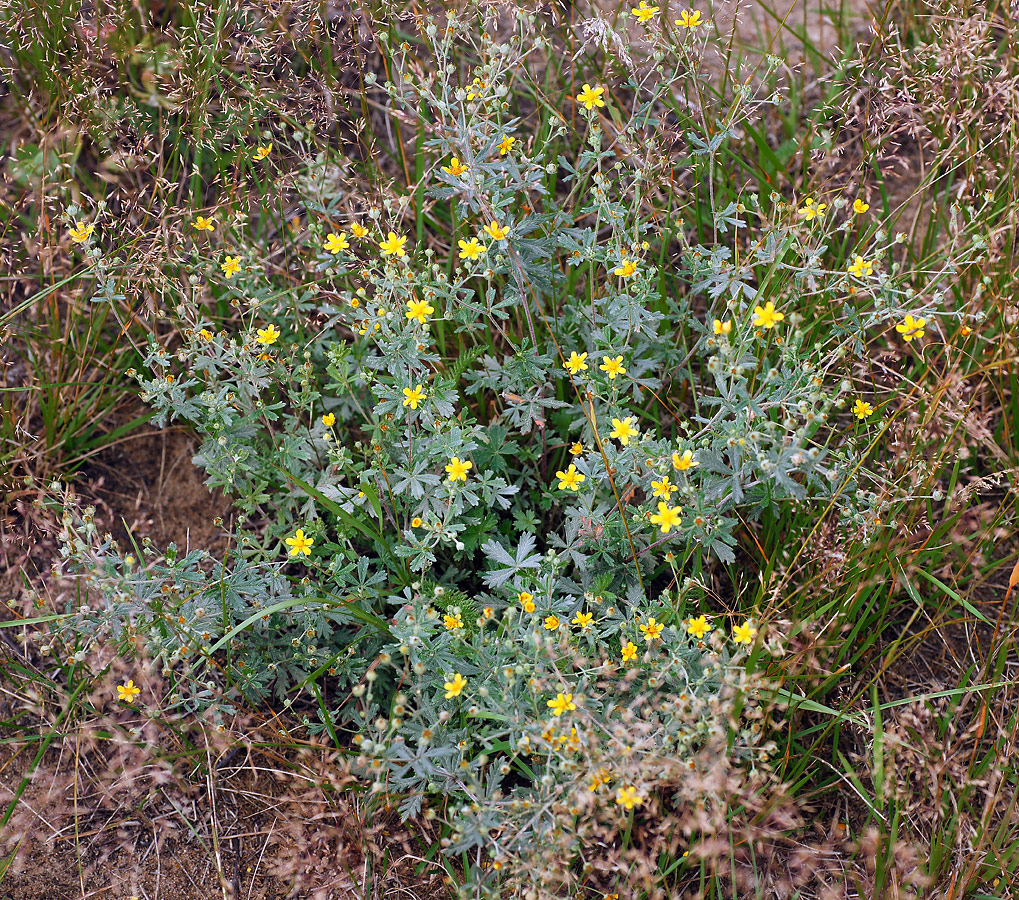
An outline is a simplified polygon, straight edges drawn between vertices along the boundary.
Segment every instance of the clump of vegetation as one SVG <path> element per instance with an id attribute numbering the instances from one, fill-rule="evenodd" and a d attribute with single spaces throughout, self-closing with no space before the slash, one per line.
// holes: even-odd
<path id="1" fill-rule="evenodd" d="M 849 57 L 811 95 L 770 52 L 748 67 L 700 10 L 670 14 L 643 1 L 612 19 L 493 9 L 377 17 L 370 62 L 344 115 L 356 153 L 329 146 L 315 117 L 285 115 L 275 124 L 235 79 L 214 90 L 210 73 L 234 74 L 216 42 L 174 89 L 166 62 L 190 43 L 156 44 L 147 56 L 149 105 L 172 112 L 180 135 L 195 135 L 184 202 L 159 211 L 174 232 L 134 258 L 106 200 L 80 193 L 56 212 L 84 294 L 132 344 L 115 355 L 119 381 L 149 407 L 155 427 L 184 426 L 200 441 L 193 460 L 236 512 L 217 523 L 230 551 L 115 540 L 67 482 L 27 486 L 60 517 L 61 574 L 75 576 L 81 592 L 55 617 L 41 649 L 78 665 L 105 648 L 153 659 L 165 687 L 162 714 L 223 724 L 240 710 L 283 704 L 289 733 L 339 748 L 373 804 L 439 829 L 430 851 L 447 859 L 463 896 L 671 896 L 689 890 L 815 891 L 920 892 L 957 867 L 952 854 L 992 844 L 994 861 L 966 868 L 967 885 L 1006 873 L 1014 827 L 1009 815 L 963 827 L 939 808 L 937 837 L 900 821 L 918 809 L 908 778 L 888 776 L 891 758 L 924 765 L 909 723 L 942 734 L 954 713 L 1004 685 L 1006 606 L 994 617 L 971 592 L 995 569 L 989 553 L 1006 508 L 981 505 L 1009 477 L 982 464 L 986 454 L 1015 455 L 1004 419 L 980 415 L 1010 346 L 1005 237 L 1011 188 L 994 157 L 975 174 L 972 138 L 998 120 L 957 110 L 909 131 L 860 97 L 933 96 L 931 40 L 875 83 L 865 58 Z M 905 652 L 962 624 L 979 630 L 983 650 L 955 685 L 903 698 L 878 695 Z M 881 166 L 915 151 L 933 173 L 914 190 L 926 203 L 905 228 Z M 953 783 L 974 785 L 1002 748 L 980 726 L 967 767 L 953 769 Z M 258 22 L 224 4 L 214 18 L 216 35 L 257 40 Z M 994 59 L 991 31 L 968 27 L 951 45 Z M 138 325 L 126 314 L 135 278 L 151 296 L 156 315 Z M 77 464 L 140 422 L 135 418 L 106 441 L 83 441 Z M 830 816 L 837 835 L 808 834 L 817 814 Z M 112 61 L 102 96 L 119 103 Z M 131 679 L 117 689 L 124 704 L 138 696 Z M 1000 791 L 1011 762 L 987 776 Z M 180 35 L 210 33 L 199 16 Z M 299 35 L 281 58 L 297 66 Z"/>

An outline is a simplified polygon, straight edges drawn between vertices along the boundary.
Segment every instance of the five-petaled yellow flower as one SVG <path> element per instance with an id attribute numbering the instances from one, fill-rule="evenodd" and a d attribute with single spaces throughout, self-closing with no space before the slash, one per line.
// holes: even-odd
<path id="1" fill-rule="evenodd" d="M 705 614 L 698 617 L 688 619 L 685 625 L 688 631 L 691 635 L 699 640 L 703 638 L 711 629 L 711 625 L 707 620 Z"/>
<path id="2" fill-rule="evenodd" d="M 518 594 L 518 599 L 526 613 L 534 613 L 535 609 L 535 605 L 533 595 L 527 591 L 523 591 Z"/>
<path id="3" fill-rule="evenodd" d="M 293 537 L 288 537 L 284 542 L 290 547 L 289 556 L 294 557 L 302 554 L 309 557 L 314 542 L 312 538 L 307 537 L 302 529 L 298 529 Z"/>
<path id="4" fill-rule="evenodd" d="M 73 242 L 78 244 L 83 243 L 93 234 L 95 226 L 93 222 L 86 224 L 79 224 L 75 227 L 70 229 L 69 233 Z"/>
<path id="5" fill-rule="evenodd" d="M 465 628 L 460 612 L 456 612 L 455 614 L 445 614 L 443 619 L 445 628 L 451 631 Z"/>
<path id="6" fill-rule="evenodd" d="M 213 217 L 207 217 L 197 216 L 192 224 L 194 228 L 199 231 L 211 231 L 215 229 Z"/>
<path id="7" fill-rule="evenodd" d="M 368 229 L 359 223 L 353 222 L 350 227 L 351 231 L 355 238 L 361 239 L 368 235 Z"/>
<path id="8" fill-rule="evenodd" d="M 551 709 L 553 713 L 557 717 L 568 711 L 573 711 L 577 709 L 576 705 L 573 701 L 573 694 L 569 693 L 565 694 L 560 691 L 555 699 L 547 701 L 547 707 Z"/>
<path id="9" fill-rule="evenodd" d="M 827 207 L 826 203 L 817 204 L 812 197 L 808 197 L 804 202 L 804 206 L 798 210 L 799 215 L 808 222 L 822 215 Z"/>
<path id="10" fill-rule="evenodd" d="M 407 237 L 398 235 L 394 232 L 390 231 L 385 239 L 379 242 L 380 251 L 384 257 L 396 256 L 402 259 L 407 257 L 405 246 L 407 242 Z"/>
<path id="11" fill-rule="evenodd" d="M 570 490 L 575 491 L 579 490 L 580 484 L 584 481 L 586 476 L 576 470 L 576 465 L 571 463 L 566 471 L 558 471 L 555 473 L 559 483 L 558 488 L 561 490 Z"/>
<path id="12" fill-rule="evenodd" d="M 268 157 L 272 150 L 273 144 L 270 142 L 267 146 L 259 145 L 253 153 L 253 160 L 259 161 Z"/>
<path id="13" fill-rule="evenodd" d="M 271 324 L 263 329 L 258 329 L 256 333 L 256 338 L 258 343 L 267 346 L 276 342 L 282 333 L 274 324 Z"/>
<path id="14" fill-rule="evenodd" d="M 636 436 L 639 429 L 631 424 L 633 421 L 633 417 L 627 417 L 624 419 L 612 418 L 612 422 L 613 428 L 609 435 L 612 438 L 618 439 L 621 445 L 627 446 L 631 437 Z"/>
<path id="15" fill-rule="evenodd" d="M 451 699 L 459 696 L 467 684 L 467 679 L 457 672 L 451 681 L 445 682 L 443 686 L 445 690 L 445 699 Z"/>
<path id="16" fill-rule="evenodd" d="M 457 177 L 467 172 L 468 171 L 468 167 L 462 164 L 458 158 L 454 156 L 450 161 L 450 165 L 441 167 L 443 171 L 452 176 Z"/>
<path id="17" fill-rule="evenodd" d="M 405 315 L 408 320 L 415 320 L 420 324 L 425 324 L 428 316 L 434 312 L 434 307 L 424 300 L 409 300 L 407 303 L 407 311 Z"/>
<path id="18" fill-rule="evenodd" d="M 321 418 L 323 425 L 327 427 L 332 427 L 335 423 L 335 414 L 330 412 L 331 413 L 324 414 Z"/>
<path id="19" fill-rule="evenodd" d="M 578 612 L 571 622 L 582 629 L 586 629 L 593 623 L 593 614 L 584 612 Z"/>
<path id="20" fill-rule="evenodd" d="M 576 97 L 577 102 L 583 104 L 588 111 L 596 107 L 604 107 L 605 104 L 602 96 L 604 92 L 604 88 L 600 86 L 596 87 L 591 87 L 588 83 L 584 83 L 583 89 Z"/>
<path id="21" fill-rule="evenodd" d="M 653 496 L 662 498 L 667 501 L 671 498 L 672 493 L 678 491 L 678 486 L 671 483 L 668 475 L 664 475 L 659 481 L 652 480 L 651 484 L 653 489 Z"/>
<path id="22" fill-rule="evenodd" d="M 210 342 L 213 340 L 213 334 L 208 329 L 202 328 L 199 332 L 199 334 L 205 341 Z"/>
<path id="23" fill-rule="evenodd" d="M 784 314 L 776 311 L 773 301 L 768 301 L 763 308 L 759 305 L 755 307 L 753 324 L 768 330 L 772 329 L 778 323 L 784 320 Z"/>
<path id="24" fill-rule="evenodd" d="M 637 263 L 633 260 L 624 258 L 621 265 L 613 270 L 613 274 L 625 278 L 632 276 L 637 271 Z"/>
<path id="25" fill-rule="evenodd" d="M 569 451 L 574 457 L 583 453 L 585 448 L 582 443 L 578 442 L 574 442 L 571 446 Z"/>
<path id="26" fill-rule="evenodd" d="M 474 260 L 486 252 L 486 246 L 480 243 L 476 237 L 472 237 L 469 241 L 459 240 L 458 243 L 460 256 L 470 260 Z"/>
<path id="27" fill-rule="evenodd" d="M 335 255 L 344 250 L 348 249 L 350 245 L 345 232 L 338 233 L 330 233 L 327 237 L 324 243 L 324 249 L 330 253 Z"/>
<path id="28" fill-rule="evenodd" d="M 701 464 L 694 458 L 692 450 L 686 449 L 681 456 L 678 452 L 673 452 L 672 457 L 672 463 L 675 470 L 680 471 L 686 471 Z"/>
<path id="29" fill-rule="evenodd" d="M 691 30 L 695 28 L 701 24 L 701 12 L 691 9 L 690 10 L 681 12 L 679 19 L 675 20 L 675 24 Z"/>
<path id="30" fill-rule="evenodd" d="M 124 685 L 117 685 L 118 699 L 125 702 L 131 702 L 135 697 L 141 693 L 140 689 L 136 687 L 132 678 Z"/>
<path id="31" fill-rule="evenodd" d="M 638 650 L 637 646 L 632 641 L 628 641 L 625 645 L 622 646 L 621 651 L 622 661 L 625 663 L 630 661 L 636 658 Z"/>
<path id="32" fill-rule="evenodd" d="M 507 238 L 510 232 L 509 227 L 503 228 L 497 221 L 492 220 L 491 224 L 484 226 L 484 231 L 494 240 L 503 240 Z"/>
<path id="33" fill-rule="evenodd" d="M 757 633 L 757 629 L 752 626 L 749 620 L 743 624 L 735 627 L 733 631 L 733 638 L 736 643 L 748 645 L 752 643 Z"/>
<path id="34" fill-rule="evenodd" d="M 558 629 L 560 625 L 560 621 L 558 617 L 553 614 L 548 616 L 544 620 L 543 625 L 546 630 L 554 631 Z"/>
<path id="35" fill-rule="evenodd" d="M 874 408 L 870 403 L 858 398 L 852 410 L 857 419 L 862 420 L 867 418 L 874 413 Z"/>
<path id="36" fill-rule="evenodd" d="M 570 357 L 563 363 L 564 367 L 569 371 L 571 375 L 576 375 L 580 372 L 588 369 L 586 362 L 588 355 L 586 352 L 577 354 L 577 351 L 572 351 Z"/>
<path id="37" fill-rule="evenodd" d="M 226 278 L 231 278 L 241 270 L 240 262 L 241 258 L 238 256 L 229 256 L 229 254 L 221 264 L 221 268 Z"/>
<path id="38" fill-rule="evenodd" d="M 599 367 L 600 370 L 606 372 L 610 380 L 614 380 L 618 375 L 622 375 L 626 373 L 626 369 L 622 366 L 623 358 L 621 355 L 613 359 L 607 356 L 603 356 L 603 363 Z"/>
<path id="39" fill-rule="evenodd" d="M 424 399 L 425 395 L 423 385 L 419 384 L 414 388 L 404 388 L 403 391 L 404 396 L 403 407 L 409 407 L 413 410 L 417 409 L 419 403 Z"/>
<path id="40" fill-rule="evenodd" d="M 654 514 L 650 516 L 650 522 L 660 526 L 661 533 L 669 533 L 672 528 L 678 528 L 681 524 L 681 509 L 678 507 L 672 507 L 664 502 L 657 503 L 658 513 Z"/>
<path id="41" fill-rule="evenodd" d="M 870 206 L 859 198 L 855 198 L 853 205 L 853 209 L 856 214 L 864 214 L 869 210 Z"/>
<path id="42" fill-rule="evenodd" d="M 641 24 L 648 24 L 660 10 L 658 6 L 648 6 L 645 0 L 640 0 L 639 6 L 631 8 L 631 12 Z"/>
<path id="43" fill-rule="evenodd" d="M 848 267 L 848 272 L 854 276 L 861 277 L 865 275 L 870 276 L 873 272 L 873 262 L 868 261 L 859 255 L 856 255 L 854 263 Z"/>
<path id="44" fill-rule="evenodd" d="M 503 137 L 498 147 L 500 155 L 505 155 L 511 151 L 516 141 L 516 139 L 508 135 Z"/>
<path id="45" fill-rule="evenodd" d="M 462 461 L 457 457 L 450 458 L 450 463 L 445 466 L 445 470 L 448 475 L 448 481 L 466 481 L 468 471 L 473 467 L 473 463 L 469 460 Z"/>
<path id="46" fill-rule="evenodd" d="M 658 622 L 654 617 L 649 617 L 647 624 L 640 624 L 638 629 L 643 633 L 645 642 L 650 642 L 660 637 L 664 628 L 663 624 Z"/>
<path id="47" fill-rule="evenodd" d="M 924 337 L 925 333 L 924 327 L 927 321 L 923 318 L 915 318 L 911 315 L 907 314 L 903 322 L 896 326 L 896 331 L 901 334 L 906 342 L 910 342 L 915 338 L 920 338 Z"/>
<path id="48" fill-rule="evenodd" d="M 616 803 L 628 810 L 632 810 L 634 807 L 642 805 L 643 801 L 635 787 L 621 787 L 617 790 L 616 797 Z"/>
<path id="49" fill-rule="evenodd" d="M 714 319 L 713 324 L 713 333 L 716 335 L 729 335 L 732 330 L 732 320 L 723 321 L 719 319 Z"/>

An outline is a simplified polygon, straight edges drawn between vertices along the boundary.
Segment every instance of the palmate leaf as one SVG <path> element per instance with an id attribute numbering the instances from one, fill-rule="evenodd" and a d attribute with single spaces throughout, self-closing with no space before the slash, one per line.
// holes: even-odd
<path id="1" fill-rule="evenodd" d="M 500 587 L 516 574 L 526 569 L 536 569 L 540 566 L 541 554 L 532 552 L 537 544 L 534 536 L 525 532 L 521 537 L 514 557 L 500 544 L 493 539 L 481 547 L 487 558 L 501 566 L 485 574 L 483 580 L 488 587 L 495 588 Z"/>

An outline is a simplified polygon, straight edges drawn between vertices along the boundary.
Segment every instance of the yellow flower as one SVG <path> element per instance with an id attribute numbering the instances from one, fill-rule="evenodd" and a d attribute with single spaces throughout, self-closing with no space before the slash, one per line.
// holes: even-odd
<path id="1" fill-rule="evenodd" d="M 578 612 L 571 622 L 582 629 L 586 629 L 593 623 L 593 613 Z"/>
<path id="2" fill-rule="evenodd" d="M 469 241 L 459 240 L 458 243 L 460 256 L 470 260 L 474 260 L 486 252 L 486 246 L 480 243 L 476 237 L 472 237 Z"/>
<path id="3" fill-rule="evenodd" d="M 408 300 L 407 305 L 406 319 L 411 320 L 415 320 L 422 324 L 426 324 L 427 317 L 434 312 L 434 307 L 430 305 L 427 301 L 419 300 Z"/>
<path id="4" fill-rule="evenodd" d="M 584 83 L 583 89 L 576 97 L 577 102 L 583 104 L 587 110 L 604 107 L 605 104 L 602 96 L 604 92 L 604 88 L 600 86 L 592 88 L 588 83 Z"/>
<path id="5" fill-rule="evenodd" d="M 638 649 L 636 645 L 632 641 L 628 641 L 622 648 L 621 653 L 623 662 L 626 663 L 636 658 Z"/>
<path id="6" fill-rule="evenodd" d="M 637 271 L 637 265 L 635 261 L 625 258 L 624 258 L 621 265 L 613 270 L 613 274 L 625 278 L 632 276 Z"/>
<path id="7" fill-rule="evenodd" d="M 411 527 L 416 528 L 422 527 L 424 521 L 419 517 L 414 517 L 411 522 Z"/>
<path id="8" fill-rule="evenodd" d="M 804 207 L 798 210 L 799 215 L 807 221 L 811 221 L 816 218 L 822 215 L 828 204 L 816 204 L 813 198 L 808 197 L 804 202 Z"/>
<path id="9" fill-rule="evenodd" d="M 473 467 L 473 463 L 469 460 L 462 461 L 457 457 L 450 458 L 450 463 L 444 467 L 449 477 L 448 480 L 452 482 L 458 480 L 466 482 L 468 471 Z"/>
<path id="10" fill-rule="evenodd" d="M 324 426 L 329 427 L 333 426 L 335 423 L 335 414 L 330 412 L 322 416 L 321 420 Z"/>
<path id="11" fill-rule="evenodd" d="M 650 642 L 660 637 L 664 628 L 663 624 L 656 621 L 655 617 L 649 617 L 647 624 L 640 624 L 638 629 L 643 633 L 645 642 Z"/>
<path id="12" fill-rule="evenodd" d="M 407 236 L 399 236 L 394 232 L 390 230 L 385 240 L 380 241 L 379 245 L 381 252 L 384 257 L 396 256 L 402 259 L 408 257 L 405 248 L 407 241 Z"/>
<path id="13" fill-rule="evenodd" d="M 558 629 L 560 625 L 560 621 L 556 615 L 549 615 L 544 620 L 543 625 L 546 630 L 554 631 Z"/>
<path id="14" fill-rule="evenodd" d="M 532 594 L 526 591 L 518 593 L 518 599 L 524 609 L 528 613 L 534 613 L 535 609 L 534 599 Z"/>
<path id="15" fill-rule="evenodd" d="M 271 324 L 265 328 L 257 330 L 257 342 L 262 345 L 267 346 L 276 342 L 281 335 L 281 331 Z"/>
<path id="16" fill-rule="evenodd" d="M 692 9 L 681 12 L 679 19 L 675 20 L 675 24 L 691 30 L 701 24 L 701 13 Z"/>
<path id="17" fill-rule="evenodd" d="M 441 167 L 443 171 L 450 175 L 450 176 L 457 177 L 468 171 L 468 167 L 462 164 L 457 157 L 453 156 L 450 161 L 450 165 Z"/>
<path id="18" fill-rule="evenodd" d="M 695 618 L 689 618 L 685 624 L 688 631 L 691 635 L 700 640 L 711 630 L 711 626 L 707 620 L 705 614 Z"/>
<path id="19" fill-rule="evenodd" d="M 197 216 L 192 224 L 194 228 L 199 231 L 211 231 L 215 229 L 213 217 L 207 217 Z"/>
<path id="20" fill-rule="evenodd" d="M 631 12 L 641 24 L 648 24 L 660 11 L 658 6 L 649 7 L 645 0 L 640 0 L 639 6 L 631 8 Z"/>
<path id="21" fill-rule="evenodd" d="M 578 708 L 573 702 L 573 693 L 563 694 L 561 691 L 554 700 L 547 701 L 547 707 L 553 710 L 553 714 L 557 717 L 568 711 L 573 711 Z"/>
<path id="22" fill-rule="evenodd" d="M 602 365 L 598 366 L 600 370 L 606 372 L 610 380 L 614 380 L 619 375 L 626 374 L 626 369 L 622 366 L 623 358 L 621 355 L 613 359 L 604 355 Z"/>
<path id="23" fill-rule="evenodd" d="M 870 206 L 859 198 L 855 198 L 853 205 L 853 209 L 856 214 L 864 214 L 869 210 Z"/>
<path id="24" fill-rule="evenodd" d="M 256 162 L 262 160 L 269 156 L 274 145 L 270 142 L 267 146 L 258 145 L 253 154 L 253 158 Z"/>
<path id="25" fill-rule="evenodd" d="M 612 418 L 613 429 L 609 435 L 612 438 L 618 439 L 621 445 L 626 446 L 628 445 L 630 438 L 638 434 L 638 428 L 632 426 L 633 417 L 628 417 L 622 420 L 616 418 Z"/>
<path id="26" fill-rule="evenodd" d="M 229 256 L 229 254 L 221 264 L 221 268 L 226 278 L 231 278 L 241 270 L 240 261 L 240 256 Z"/>
<path id="27" fill-rule="evenodd" d="M 873 269 L 873 263 L 864 259 L 861 255 L 857 255 L 853 264 L 848 267 L 848 272 L 853 275 L 859 277 L 872 275 Z"/>
<path id="28" fill-rule="evenodd" d="M 634 807 L 642 805 L 643 800 L 639 795 L 635 787 L 621 787 L 617 790 L 616 797 L 616 803 L 628 810 L 632 810 Z"/>
<path id="29" fill-rule="evenodd" d="M 853 412 L 860 421 L 867 418 L 874 413 L 874 408 L 870 403 L 858 398 L 853 408 Z"/>
<path id="30" fill-rule="evenodd" d="M 334 255 L 338 254 L 340 251 L 348 249 L 350 245 L 345 232 L 341 232 L 340 234 L 330 233 L 327 237 L 324 243 L 324 249 Z"/>
<path id="31" fill-rule="evenodd" d="M 505 155 L 511 151 L 516 141 L 516 139 L 510 136 L 503 136 L 498 148 L 500 155 Z"/>
<path id="32" fill-rule="evenodd" d="M 424 399 L 425 395 L 423 385 L 419 384 L 414 388 L 404 388 L 403 391 L 404 396 L 403 407 L 409 407 L 413 410 L 417 409 L 419 403 Z"/>
<path id="33" fill-rule="evenodd" d="M 491 224 L 484 227 L 484 231 L 494 240 L 503 240 L 507 238 L 510 232 L 509 228 L 504 228 L 498 224 L 496 220 L 492 220 Z"/>
<path id="34" fill-rule="evenodd" d="M 752 643 L 757 633 L 757 629 L 752 626 L 748 620 L 744 624 L 737 626 L 733 631 L 733 638 L 736 643 L 748 645 Z"/>
<path id="35" fill-rule="evenodd" d="M 368 229 L 357 222 L 352 222 L 350 228 L 354 237 L 360 239 L 365 237 L 368 233 Z"/>
<path id="36" fill-rule="evenodd" d="M 83 243 L 93 234 L 95 226 L 92 222 L 87 224 L 79 224 L 75 227 L 70 229 L 69 233 L 73 242 L 79 244 Z"/>
<path id="37" fill-rule="evenodd" d="M 131 702 L 135 697 L 141 693 L 140 689 L 134 685 L 133 679 L 127 681 L 126 685 L 117 685 L 118 699 L 125 702 Z"/>
<path id="38" fill-rule="evenodd" d="M 464 626 L 460 613 L 458 612 L 453 615 L 445 614 L 443 619 L 445 628 L 452 631 L 453 630 L 462 629 Z"/>
<path id="39" fill-rule="evenodd" d="M 575 491 L 579 490 L 580 484 L 584 481 L 586 476 L 578 472 L 575 465 L 571 463 L 566 471 L 558 471 L 555 473 L 559 483 L 558 488 L 561 490 L 570 490 Z"/>
<path id="40" fill-rule="evenodd" d="M 570 446 L 570 451 L 571 455 L 575 456 L 579 455 L 584 452 L 584 446 L 579 442 L 575 442 Z"/>
<path id="41" fill-rule="evenodd" d="M 653 496 L 662 498 L 667 501 L 671 498 L 672 493 L 678 491 L 678 486 L 671 483 L 668 475 L 664 475 L 660 481 L 652 480 L 651 484 L 653 489 Z"/>
<path id="42" fill-rule="evenodd" d="M 901 334 L 906 342 L 910 342 L 915 338 L 920 338 L 924 337 L 925 333 L 924 327 L 927 321 L 923 318 L 915 318 L 911 315 L 907 314 L 903 322 L 896 326 L 896 331 Z"/>
<path id="43" fill-rule="evenodd" d="M 590 790 L 594 791 L 598 790 L 602 785 L 608 784 L 611 780 L 611 774 L 607 768 L 601 768 L 595 772 L 592 778 Z M 609 900 L 610 895 L 606 895 L 605 900 Z M 618 900 L 618 895 L 615 899 Z"/>
<path id="44" fill-rule="evenodd" d="M 460 673 L 456 673 L 450 682 L 445 682 L 443 686 L 445 690 L 445 699 L 451 699 L 459 696 L 467 684 L 467 679 L 463 677 Z"/>
<path id="45" fill-rule="evenodd" d="M 756 306 L 754 310 L 754 317 L 753 324 L 768 330 L 772 329 L 778 323 L 784 320 L 784 314 L 776 311 L 773 301 L 768 301 L 764 307 Z"/>
<path id="46" fill-rule="evenodd" d="M 586 352 L 578 354 L 576 351 L 572 351 L 570 357 L 563 363 L 564 367 L 569 371 L 571 375 L 577 375 L 580 371 L 584 371 L 588 369 L 586 362 L 588 355 Z"/>
<path id="47" fill-rule="evenodd" d="M 482 611 L 482 615 L 483 619 L 487 620 L 491 620 L 494 616 L 495 612 L 493 607 L 485 607 Z"/>
<path id="48" fill-rule="evenodd" d="M 732 330 L 732 324 L 731 320 L 723 321 L 716 319 L 713 322 L 713 333 L 717 335 L 729 335 Z"/>
<path id="49" fill-rule="evenodd" d="M 686 471 L 701 464 L 694 458 L 692 450 L 686 449 L 681 456 L 678 452 L 673 452 L 672 457 L 672 462 L 673 466 L 676 471 Z"/>
<path id="50" fill-rule="evenodd" d="M 213 334 L 207 329 L 204 328 L 199 331 L 199 335 L 207 342 L 211 342 L 213 338 Z"/>
<path id="51" fill-rule="evenodd" d="M 659 502 L 657 506 L 659 513 L 651 515 L 650 520 L 652 524 L 660 525 L 661 533 L 668 533 L 672 528 L 677 527 L 681 524 L 681 509 L 678 507 L 670 507 L 666 502 Z"/>
<path id="52" fill-rule="evenodd" d="M 307 537 L 302 529 L 298 529 L 293 537 L 286 538 L 285 543 L 290 547 L 289 552 L 289 556 L 294 557 L 302 554 L 309 557 L 314 542 L 311 538 Z"/>

